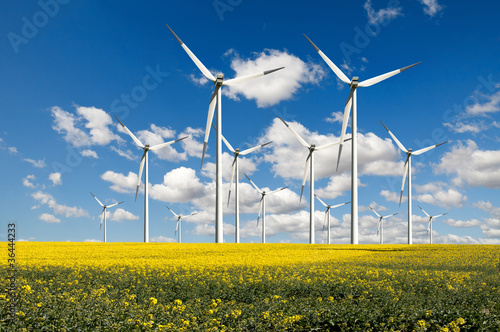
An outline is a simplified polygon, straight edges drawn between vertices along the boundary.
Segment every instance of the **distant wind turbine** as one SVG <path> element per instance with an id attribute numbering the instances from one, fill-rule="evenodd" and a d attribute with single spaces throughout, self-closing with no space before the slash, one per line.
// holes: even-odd
<path id="1" fill-rule="evenodd" d="M 402 151 L 406 153 L 407 157 L 404 166 L 404 171 L 401 189 L 399 206 L 401 203 L 405 181 L 408 174 L 408 244 L 412 244 L 412 194 L 411 185 L 412 181 L 411 176 L 411 157 L 414 155 L 419 155 L 437 147 L 443 144 L 447 143 L 447 141 L 434 145 L 415 151 L 411 149 L 406 149 L 402 144 L 395 136 L 385 125 L 382 121 L 380 121 L 384 127 L 388 132 L 398 146 Z"/>
<path id="2" fill-rule="evenodd" d="M 330 143 L 316 147 L 316 144 L 309 144 L 286 122 L 280 117 L 280 119 L 293 134 L 301 144 L 309 150 L 309 153 L 306 159 L 304 174 L 302 184 L 300 199 L 301 201 L 308 171 L 310 171 L 310 226 L 309 243 L 314 245 L 315 241 L 314 212 L 314 151 L 322 150 L 341 144 L 341 141 Z"/>
<path id="3" fill-rule="evenodd" d="M 227 147 L 234 155 L 232 166 L 230 183 L 229 188 L 228 200 L 227 204 L 229 205 L 231 194 L 231 190 L 234 179 L 235 185 L 235 243 L 240 243 L 239 224 L 239 177 L 238 156 L 244 156 L 271 143 L 272 141 L 244 150 L 240 152 L 240 148 L 234 149 L 230 144 L 223 135 L 221 135 L 222 139 Z"/>
<path id="4" fill-rule="evenodd" d="M 138 190 L 140 185 L 143 169 L 145 169 L 145 186 L 144 199 L 145 197 L 144 206 L 144 241 L 145 243 L 149 242 L 149 216 L 148 183 L 148 151 L 156 151 L 177 142 L 183 140 L 189 136 L 182 137 L 182 138 L 163 143 L 150 147 L 149 144 L 143 144 L 115 115 L 115 117 L 119 122 L 128 134 L 138 146 L 142 148 L 144 152 L 141 159 L 137 185 L 136 189 L 135 200 L 137 199 Z"/>
<path id="5" fill-rule="evenodd" d="M 201 164 L 203 167 L 203 161 L 206 150 L 210 132 L 210 128 L 214 115 L 215 107 L 217 104 L 217 122 L 216 126 L 219 130 L 217 131 L 216 158 L 216 204 L 215 243 L 223 243 L 223 205 L 222 201 L 223 197 L 222 190 L 222 145 L 221 141 L 222 127 L 221 104 L 222 86 L 231 86 L 243 83 L 251 80 L 274 72 L 285 67 L 269 70 L 228 80 L 224 80 L 223 74 L 218 74 L 216 78 L 191 51 L 172 30 L 168 25 L 166 25 L 178 42 L 205 77 L 214 83 L 214 91 L 211 97 L 209 107 L 206 126 L 204 143 Z"/>
<path id="6" fill-rule="evenodd" d="M 123 201 L 109 205 L 102 204 L 100 200 L 92 193 L 91 194 L 96 200 L 103 208 L 101 215 L 100 230 L 104 222 L 104 242 L 107 242 L 106 227 L 106 209 L 109 208 L 110 208 L 123 203 Z"/>
<path id="7" fill-rule="evenodd" d="M 435 219 L 439 217 L 447 214 L 448 213 L 444 213 L 439 215 L 434 216 L 430 215 L 425 211 L 424 212 L 423 208 L 418 205 L 419 208 L 425 213 L 427 217 L 429 217 L 427 229 L 427 233 L 429 234 L 430 245 L 431 244 L 433 243 L 432 228 L 432 223 L 433 219 Z"/>
<path id="8" fill-rule="evenodd" d="M 325 222 L 326 220 L 327 234 L 327 244 L 331 244 L 330 233 L 330 209 L 335 209 L 335 208 L 351 203 L 349 202 L 343 203 L 336 205 L 332 206 L 325 203 L 315 194 L 314 196 L 319 200 L 319 202 L 327 208 L 325 214 L 325 218 L 323 228 L 324 231 L 325 227 Z"/>
<path id="9" fill-rule="evenodd" d="M 383 219 L 385 219 L 398 214 L 399 213 L 395 213 L 390 215 L 382 216 L 375 211 L 370 205 L 369 207 L 379 218 L 379 220 L 377 234 L 378 236 L 380 233 L 380 244 L 383 244 L 384 239 L 383 236 Z"/>
<path id="10" fill-rule="evenodd" d="M 409 66 L 386 73 L 360 82 L 358 77 L 354 77 L 350 80 L 311 40 L 304 34 L 307 39 L 340 80 L 350 86 L 351 90 L 345 106 L 342 127 L 337 165 L 337 170 L 339 163 L 341 154 L 350 111 L 352 105 L 352 117 L 351 121 L 352 129 L 351 178 L 351 244 L 358 244 L 358 171 L 357 148 L 357 95 L 356 91 L 358 87 L 368 87 L 400 73 L 420 63 L 419 62 Z"/>
<path id="11" fill-rule="evenodd" d="M 286 187 L 280 188 L 276 190 L 269 192 L 268 192 L 261 190 L 245 173 L 245 175 L 254 187 L 261 195 L 259 210 L 259 212 L 257 220 L 257 227 L 259 222 L 259 220 L 262 212 L 262 243 L 265 243 L 265 199 L 266 195 L 270 195 L 279 191 L 281 191 L 289 187 Z"/>
<path id="12" fill-rule="evenodd" d="M 178 215 L 172 210 L 167 206 L 166 206 L 170 211 L 177 219 L 176 227 L 174 235 L 176 232 L 178 235 L 178 243 L 181 243 L 181 220 L 197 214 L 197 212 L 194 212 L 189 215 L 185 216 L 181 215 Z"/>

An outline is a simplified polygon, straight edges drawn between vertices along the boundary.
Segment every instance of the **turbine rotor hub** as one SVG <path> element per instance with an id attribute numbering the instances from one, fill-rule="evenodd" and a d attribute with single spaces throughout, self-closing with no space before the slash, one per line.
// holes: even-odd
<path id="1" fill-rule="evenodd" d="M 223 74 L 218 74 L 216 80 L 216 85 L 221 85 L 223 84 L 223 80 L 224 78 Z"/>
<path id="2" fill-rule="evenodd" d="M 353 87 L 357 87 L 359 83 L 359 77 L 353 77 L 352 81 L 351 82 L 351 86 Z"/>

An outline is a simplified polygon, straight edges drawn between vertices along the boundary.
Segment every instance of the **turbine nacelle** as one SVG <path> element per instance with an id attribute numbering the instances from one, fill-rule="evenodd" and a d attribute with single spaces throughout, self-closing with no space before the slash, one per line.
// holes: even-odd
<path id="1" fill-rule="evenodd" d="M 351 88 L 357 88 L 359 83 L 359 77 L 353 77 L 350 84 Z"/>
<path id="2" fill-rule="evenodd" d="M 223 85 L 224 75 L 222 74 L 217 74 L 217 75 L 216 79 L 214 83 L 216 84 L 214 85 L 219 85 L 219 86 Z"/>

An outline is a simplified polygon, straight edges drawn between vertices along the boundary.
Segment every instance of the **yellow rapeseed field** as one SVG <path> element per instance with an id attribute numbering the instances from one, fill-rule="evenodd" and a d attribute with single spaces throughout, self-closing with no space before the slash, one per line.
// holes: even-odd
<path id="1" fill-rule="evenodd" d="M 1 330 L 102 331 L 156 330 L 161 331 L 308 331 L 315 330 L 349 331 L 455 331 L 500 330 L 500 283 L 499 272 L 500 246 L 438 245 L 355 245 L 261 244 L 185 244 L 18 242 L 16 246 L 16 293 L 8 293 L 10 272 L 6 258 L 2 263 L 2 281 L 0 324 Z M 11 306 L 16 308 L 14 318 L 9 315 Z"/>

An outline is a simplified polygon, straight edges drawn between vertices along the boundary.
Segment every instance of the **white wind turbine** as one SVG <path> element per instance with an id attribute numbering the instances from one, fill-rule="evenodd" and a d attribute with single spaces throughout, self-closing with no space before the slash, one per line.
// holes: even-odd
<path id="1" fill-rule="evenodd" d="M 163 143 L 150 147 L 149 144 L 143 144 L 115 115 L 115 117 L 123 127 L 136 144 L 144 150 L 141 160 L 138 176 L 138 180 L 136 189 L 135 200 L 137 199 L 138 190 L 140 185 L 143 169 L 145 169 L 145 174 L 144 209 L 144 241 L 145 243 L 149 242 L 149 216 L 148 181 L 148 151 L 156 151 L 188 137 L 188 136 L 178 139 Z"/>
<path id="2" fill-rule="evenodd" d="M 437 147 L 443 144 L 447 143 L 447 141 L 434 145 L 414 151 L 410 148 L 411 149 L 406 149 L 402 144 L 395 136 L 385 125 L 382 121 L 380 121 L 384 127 L 388 132 L 398 146 L 402 151 L 406 153 L 407 157 L 404 166 L 404 171 L 401 189 L 399 206 L 401 203 L 405 181 L 408 174 L 408 244 L 412 244 L 412 194 L 411 185 L 412 181 L 411 176 L 412 176 L 411 169 L 411 157 L 414 155 L 419 155 Z"/>
<path id="3" fill-rule="evenodd" d="M 399 213 L 395 213 L 390 215 L 382 216 L 375 211 L 370 205 L 369 207 L 379 218 L 379 220 L 377 234 L 378 236 L 380 233 L 380 244 L 383 244 L 383 219 L 385 219 L 398 214 Z"/>
<path id="4" fill-rule="evenodd" d="M 177 219 L 176 227 L 174 235 L 176 232 L 178 235 L 178 243 L 181 243 L 181 220 L 197 214 L 197 212 L 194 212 L 189 215 L 185 216 L 181 215 L 178 215 L 172 210 L 167 206 L 166 206 L 170 211 Z"/>
<path id="5" fill-rule="evenodd" d="M 330 209 L 335 209 L 335 208 L 351 203 L 349 202 L 343 203 L 332 206 L 325 203 L 315 194 L 314 196 L 319 200 L 319 202 L 327 208 L 325 214 L 325 219 L 323 227 L 323 231 L 325 228 L 325 222 L 326 220 L 327 234 L 327 244 L 331 244 L 330 233 Z"/>
<path id="6" fill-rule="evenodd" d="M 308 144 L 292 127 L 280 117 L 281 120 L 286 126 L 293 134 L 298 140 L 301 144 L 309 150 L 309 153 L 306 159 L 305 168 L 302 184 L 300 199 L 301 200 L 305 184 L 308 171 L 310 171 L 310 230 L 309 243 L 314 245 L 315 241 L 314 212 L 314 151 L 326 149 L 337 145 L 341 144 L 341 141 L 330 143 L 316 147 L 316 144 Z"/>
<path id="7" fill-rule="evenodd" d="M 231 190 L 234 179 L 235 185 L 235 242 L 238 243 L 240 242 L 239 227 L 239 177 L 238 156 L 244 156 L 271 143 L 272 141 L 244 150 L 240 152 L 240 148 L 234 149 L 222 134 L 221 136 L 224 142 L 227 147 L 234 155 L 232 166 L 230 183 L 229 187 L 228 202 L 228 207 L 231 195 Z"/>
<path id="8" fill-rule="evenodd" d="M 245 175 L 254 187 L 261 195 L 259 210 L 259 212 L 257 220 L 257 227 L 259 222 L 259 220 L 262 212 L 262 243 L 265 243 L 265 199 L 266 195 L 270 195 L 279 191 L 281 191 L 289 187 L 283 187 L 273 191 L 269 192 L 264 191 L 257 187 L 255 183 L 245 174 Z"/>
<path id="9" fill-rule="evenodd" d="M 311 40 L 304 34 L 307 39 L 340 80 L 350 85 L 351 90 L 345 106 L 342 127 L 337 165 L 337 170 L 339 164 L 341 153 L 350 112 L 352 105 L 352 117 L 351 122 L 352 128 L 351 179 L 351 244 L 358 244 L 358 187 L 357 134 L 357 95 L 356 91 L 358 87 L 368 87 L 402 72 L 420 63 L 419 62 L 409 66 L 386 73 L 360 82 L 358 77 L 354 77 L 350 80 Z"/>
<path id="10" fill-rule="evenodd" d="M 223 243 L 223 212 L 222 201 L 223 197 L 222 192 L 222 146 L 221 139 L 222 127 L 221 104 L 222 86 L 231 86 L 243 83 L 248 81 L 271 73 L 284 68 L 283 67 L 241 77 L 225 80 L 222 74 L 218 74 L 216 78 L 179 38 L 167 24 L 168 28 L 188 55 L 205 77 L 213 82 L 215 86 L 210 101 L 207 119 L 202 157 L 201 164 L 203 166 L 203 161 L 206 150 L 209 137 L 210 129 L 214 115 L 215 107 L 217 104 L 217 122 L 216 126 L 219 130 L 217 131 L 216 148 L 216 205 L 215 209 L 216 213 L 215 220 L 215 243 Z"/>
<path id="11" fill-rule="evenodd" d="M 433 240 L 432 231 L 432 223 L 433 219 L 435 219 L 439 217 L 447 214 L 448 213 L 444 213 L 439 215 L 434 216 L 430 215 L 419 206 L 418 207 L 427 215 L 425 216 L 429 217 L 427 229 L 427 233 L 429 233 L 430 244 L 432 244 L 432 238 Z"/>
<path id="12" fill-rule="evenodd" d="M 109 205 L 102 204 L 98 198 L 92 193 L 91 194 L 96 200 L 103 208 L 101 215 L 100 230 L 104 222 L 104 242 L 107 242 L 106 227 L 106 209 L 109 208 L 113 207 L 122 203 L 123 203 L 123 201 Z"/>

